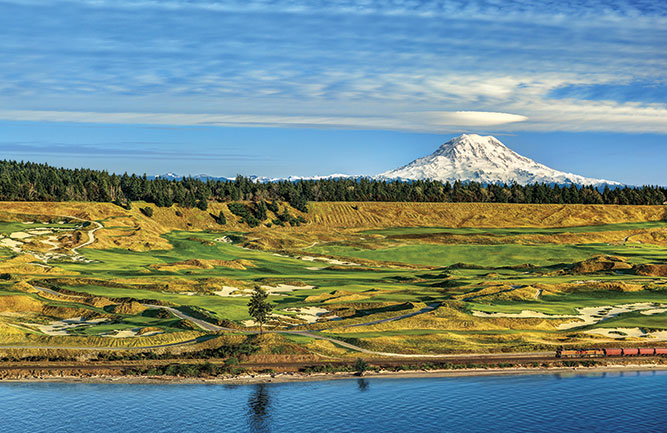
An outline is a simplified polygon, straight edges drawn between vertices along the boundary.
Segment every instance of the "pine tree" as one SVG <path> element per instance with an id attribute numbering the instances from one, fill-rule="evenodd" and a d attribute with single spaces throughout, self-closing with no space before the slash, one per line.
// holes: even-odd
<path id="1" fill-rule="evenodd" d="M 263 325 L 267 322 L 272 310 L 272 306 L 268 301 L 268 294 L 260 286 L 256 286 L 248 304 L 248 310 L 249 314 L 260 326 L 260 335 L 263 334 Z"/>

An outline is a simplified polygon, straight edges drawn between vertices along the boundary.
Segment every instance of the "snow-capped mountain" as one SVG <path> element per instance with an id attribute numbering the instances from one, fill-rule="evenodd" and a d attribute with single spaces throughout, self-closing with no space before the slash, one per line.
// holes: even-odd
<path id="1" fill-rule="evenodd" d="M 433 154 L 418 159 L 402 167 L 380 174 L 375 178 L 386 179 L 423 180 L 428 179 L 440 181 L 473 181 L 483 183 L 517 183 L 522 185 L 535 183 L 591 185 L 622 185 L 617 182 L 602 179 L 588 178 L 575 174 L 558 171 L 518 154 L 507 147 L 493 136 L 482 136 L 474 134 L 464 134 L 443 144 Z"/>
<path id="2" fill-rule="evenodd" d="M 277 177 L 272 177 L 251 175 L 246 177 L 256 183 L 267 183 L 283 181 L 296 182 L 302 180 L 313 180 L 336 179 L 355 179 L 365 176 L 358 175 L 336 174 L 330 174 L 332 175 L 316 176 L 299 176 Z M 155 176 L 149 176 L 150 179 L 160 178 L 168 180 L 179 180 L 188 177 L 203 181 L 211 180 L 216 181 L 231 181 L 235 180 L 235 177 L 219 177 L 203 174 L 186 176 L 173 173 L 169 173 Z"/>

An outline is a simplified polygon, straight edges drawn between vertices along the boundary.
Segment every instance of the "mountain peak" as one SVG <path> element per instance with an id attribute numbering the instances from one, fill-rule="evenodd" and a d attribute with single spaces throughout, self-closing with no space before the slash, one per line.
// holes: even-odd
<path id="1" fill-rule="evenodd" d="M 534 183 L 596 185 L 621 185 L 617 182 L 583 177 L 575 174 L 557 171 L 514 152 L 493 136 L 483 136 L 475 134 L 463 134 L 444 143 L 432 154 L 414 161 L 400 168 L 380 174 L 378 178 L 398 178 L 408 180 L 428 179 L 442 181 L 474 181 L 482 183 L 514 183 L 525 184 Z"/>

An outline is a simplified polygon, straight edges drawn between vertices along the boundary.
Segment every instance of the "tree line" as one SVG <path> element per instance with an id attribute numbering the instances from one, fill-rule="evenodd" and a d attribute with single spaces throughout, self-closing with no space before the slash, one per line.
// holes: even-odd
<path id="1" fill-rule="evenodd" d="M 126 174 L 120 175 L 101 170 L 56 168 L 46 164 L 0 160 L 0 201 L 77 201 L 112 202 L 128 208 L 133 201 L 145 201 L 162 207 L 178 204 L 184 207 L 196 207 L 206 210 L 209 201 L 228 202 L 250 201 L 257 202 L 287 202 L 296 209 L 307 212 L 307 201 L 443 202 L 535 203 L 649 205 L 665 204 L 667 188 L 656 186 L 601 188 L 590 186 L 565 186 L 542 184 L 518 185 L 481 184 L 474 182 L 443 182 L 426 180 L 408 182 L 370 179 L 371 178 L 285 181 L 258 183 L 247 177 L 239 176 L 233 180 L 201 180 L 188 177 L 176 180 Z"/>

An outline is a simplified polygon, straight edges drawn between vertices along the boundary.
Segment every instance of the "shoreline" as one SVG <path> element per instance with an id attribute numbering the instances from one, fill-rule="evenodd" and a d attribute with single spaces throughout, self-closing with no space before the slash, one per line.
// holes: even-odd
<path id="1" fill-rule="evenodd" d="M 12 379 L 0 379 L 0 386 L 4 383 L 45 383 L 126 384 L 201 385 L 205 384 L 216 385 L 244 385 L 276 383 L 310 382 L 357 379 L 397 379 L 463 377 L 539 375 L 563 374 L 610 373 L 662 371 L 667 372 L 667 365 L 661 364 L 631 364 L 627 365 L 613 364 L 608 366 L 578 367 L 527 367 L 476 369 L 403 371 L 397 372 L 390 371 L 368 372 L 360 376 L 355 373 L 313 373 L 309 374 L 287 373 L 268 375 L 258 374 L 252 375 L 220 378 L 216 377 L 206 378 L 127 376 L 93 376 L 89 377 L 73 376 L 54 376 Z"/>

